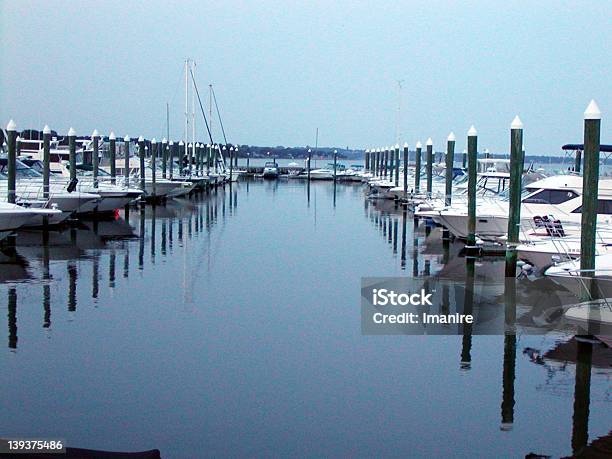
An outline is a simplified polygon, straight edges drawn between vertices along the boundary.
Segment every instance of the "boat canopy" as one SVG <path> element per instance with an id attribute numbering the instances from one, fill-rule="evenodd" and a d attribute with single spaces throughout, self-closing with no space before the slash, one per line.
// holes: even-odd
<path id="1" fill-rule="evenodd" d="M 562 146 L 562 150 L 573 151 L 584 151 L 584 144 L 567 144 Z M 612 145 L 606 145 L 602 144 L 601 146 L 600 144 L 600 152 L 612 152 Z"/>

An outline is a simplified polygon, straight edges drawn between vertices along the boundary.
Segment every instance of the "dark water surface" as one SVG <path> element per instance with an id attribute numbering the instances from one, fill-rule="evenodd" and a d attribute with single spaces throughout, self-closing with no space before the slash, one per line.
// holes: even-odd
<path id="1" fill-rule="evenodd" d="M 243 182 L 206 196 L 130 211 L 129 217 L 50 232 L 46 244 L 42 232 L 20 232 L 15 249 L 5 248 L 0 254 L 0 306 L 6 322 L 2 328 L 0 436 L 63 437 L 69 446 L 113 450 L 160 449 L 163 457 L 295 455 L 523 457 L 530 452 L 561 456 L 610 433 L 612 426 L 612 397 L 610 356 L 593 355 L 589 383 L 580 371 L 577 380 L 575 344 L 569 336 L 517 336 L 515 340 L 494 336 L 363 336 L 360 321 L 360 279 L 365 276 L 390 276 L 434 273 L 465 261 L 454 256 L 445 261 L 436 229 L 427 240 L 422 226 L 414 232 L 411 219 L 403 244 L 401 214 L 390 204 L 364 203 L 361 186 L 338 184 L 335 196 L 332 183 L 312 183 L 309 196 L 304 182 Z M 504 273 L 500 262 L 482 261 L 476 263 L 477 274 Z M 543 358 L 545 352 L 561 345 L 571 350 L 559 358 Z"/>

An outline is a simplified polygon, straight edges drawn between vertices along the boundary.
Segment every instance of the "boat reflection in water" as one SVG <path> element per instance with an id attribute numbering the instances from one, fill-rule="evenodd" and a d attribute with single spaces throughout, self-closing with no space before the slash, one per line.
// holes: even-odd
<path id="1" fill-rule="evenodd" d="M 612 336 L 575 336 L 582 329 L 557 331 L 565 325 L 560 322 L 566 305 L 576 304 L 576 297 L 547 278 L 532 280 L 525 278 L 505 277 L 504 258 L 496 257 L 477 258 L 461 256 L 463 244 L 451 242 L 439 228 L 431 228 L 415 219 L 413 225 L 408 225 L 409 212 L 388 201 L 371 201 L 365 200 L 366 217 L 372 222 L 395 256 L 398 227 L 401 227 L 401 270 L 406 270 L 406 258 L 413 258 L 412 275 L 423 277 L 430 289 L 432 279 L 443 281 L 438 289 L 440 296 L 440 313 L 447 314 L 454 309 L 470 315 L 492 303 L 502 308 L 504 320 L 501 413 L 500 430 L 508 432 L 514 430 L 516 366 L 518 336 L 528 333 L 549 334 L 550 338 L 544 340 L 546 349 L 525 346 L 521 352 L 533 363 L 547 369 L 547 379 L 538 389 L 557 391 L 560 386 L 568 386 L 572 371 L 575 375 L 571 439 L 571 455 L 583 457 L 605 457 L 612 454 L 612 431 L 589 440 L 589 424 L 592 372 L 604 380 L 604 392 L 597 395 L 609 403 L 612 374 Z M 460 356 L 460 369 L 470 371 L 472 364 L 472 324 L 466 324 L 463 329 Z M 461 298 L 455 297 L 451 308 L 451 292 L 458 282 L 464 287 L 463 306 L 459 305 Z M 413 245 L 409 250 L 406 244 L 406 228 L 412 228 Z M 530 451 L 538 457 L 550 457 L 547 451 Z M 424 263 L 424 269 L 419 269 L 419 263 Z M 475 305 L 475 295 L 480 297 Z M 608 425 L 612 421 L 608 415 Z"/>

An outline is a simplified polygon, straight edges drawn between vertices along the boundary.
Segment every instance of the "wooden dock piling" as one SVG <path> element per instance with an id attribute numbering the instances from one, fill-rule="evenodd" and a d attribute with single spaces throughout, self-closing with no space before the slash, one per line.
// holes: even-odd
<path id="1" fill-rule="evenodd" d="M 69 150 L 69 170 L 70 180 L 72 184 L 76 179 L 76 131 L 71 127 L 68 132 Z"/>
<path id="2" fill-rule="evenodd" d="M 476 192 L 477 170 L 477 132 L 473 125 L 468 132 L 468 229 L 467 248 L 472 250 L 475 246 L 476 238 Z"/>
<path id="3" fill-rule="evenodd" d="M 394 148 L 395 147 L 391 146 L 388 148 L 389 154 L 389 181 L 393 182 L 394 178 L 395 164 L 394 158 L 395 160 L 395 153 Z"/>
<path id="4" fill-rule="evenodd" d="M 333 163 L 333 179 L 335 183 L 337 179 L 337 150 L 334 150 Z"/>
<path id="5" fill-rule="evenodd" d="M 93 184 L 94 188 L 98 188 L 99 161 L 99 135 L 97 130 L 94 131 L 91 136 L 91 138 L 93 145 L 92 161 L 93 171 Z"/>
<path id="6" fill-rule="evenodd" d="M 595 248 L 597 224 L 599 171 L 601 112 L 593 99 L 584 113 L 584 161 L 582 207 L 581 228 L 581 245 L 580 268 L 584 276 L 592 276 L 595 268 Z M 594 299 L 595 289 L 587 284 L 591 292 L 585 292 L 583 300 Z"/>
<path id="7" fill-rule="evenodd" d="M 161 157 L 162 161 L 162 178 L 165 179 L 167 178 L 167 170 L 168 148 L 168 142 L 167 138 L 164 137 L 162 140 L 162 147 L 161 145 L 162 153 Z"/>
<path id="8" fill-rule="evenodd" d="M 427 155 L 426 160 L 427 158 L 426 169 L 426 190 L 428 195 L 431 195 L 432 191 L 433 169 L 433 141 L 429 137 L 426 143 Z"/>
<path id="9" fill-rule="evenodd" d="M 582 156 L 582 152 L 583 151 L 577 150 L 575 156 L 575 161 L 574 170 L 576 173 L 580 173 L 581 171 Z"/>
<path id="10" fill-rule="evenodd" d="M 403 173 L 403 192 L 404 198 L 407 198 L 408 186 L 408 152 L 409 154 L 408 147 L 409 149 L 407 142 L 405 142 L 403 148 L 403 164 L 404 168 Z M 405 223 L 404 221 L 404 225 L 405 227 Z"/>
<path id="11" fill-rule="evenodd" d="M 50 151 L 51 131 L 48 125 L 45 125 L 43 129 L 43 196 L 45 199 L 49 199 L 50 183 Z"/>
<path id="12" fill-rule="evenodd" d="M 129 172 L 130 144 L 130 138 L 127 134 L 124 138 L 124 172 L 125 186 L 129 186 L 129 176 L 130 170 Z"/>
<path id="13" fill-rule="evenodd" d="M 145 142 L 142 135 L 138 138 L 139 154 L 140 189 L 144 192 L 146 188 L 145 185 Z"/>
<path id="14" fill-rule="evenodd" d="M 159 144 L 154 137 L 151 141 L 151 154 L 150 163 L 152 171 L 152 194 L 155 199 L 157 197 L 156 188 L 156 160 L 158 153 L 158 148 Z"/>
<path id="15" fill-rule="evenodd" d="M 506 256 L 506 277 L 514 278 L 516 274 L 516 268 L 517 256 L 516 247 L 519 243 L 522 180 L 522 176 L 524 165 L 524 160 L 522 144 L 523 142 L 523 125 L 520 119 L 517 115 L 512 122 L 511 127 L 510 168 L 509 210 L 508 229 Z"/>
<path id="16" fill-rule="evenodd" d="M 414 190 L 417 194 L 420 190 L 420 186 L 421 164 L 421 157 L 422 145 L 419 140 L 416 145 L 415 162 L 415 183 Z"/>
<path id="17" fill-rule="evenodd" d="M 116 138 L 115 133 L 111 131 L 109 138 L 109 155 L 111 183 L 116 185 Z"/>
<path id="18" fill-rule="evenodd" d="M 400 148 L 399 144 L 396 144 L 394 153 L 395 155 L 395 186 L 398 187 L 399 185 L 400 163 Z"/>
<path id="19" fill-rule="evenodd" d="M 10 120 L 6 128 L 8 139 L 7 138 L 8 152 L 7 160 L 8 162 L 7 168 L 8 176 L 7 199 L 7 203 L 16 203 L 16 171 L 17 143 L 17 138 L 16 125 L 13 120 Z"/>
<path id="20" fill-rule="evenodd" d="M 454 153 L 456 138 L 452 131 L 447 138 L 447 148 L 445 164 L 446 169 L 445 174 L 445 205 L 450 207 L 452 200 L 452 183 L 453 177 L 454 157 Z"/>

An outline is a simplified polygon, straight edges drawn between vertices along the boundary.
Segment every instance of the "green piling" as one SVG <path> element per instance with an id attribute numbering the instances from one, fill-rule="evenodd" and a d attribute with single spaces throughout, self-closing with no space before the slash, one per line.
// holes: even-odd
<path id="1" fill-rule="evenodd" d="M 333 165 L 333 179 L 335 183 L 337 179 L 337 150 L 334 150 Z"/>
<path id="2" fill-rule="evenodd" d="M 408 183 L 408 152 L 409 154 L 408 148 L 409 148 L 407 143 L 404 143 L 403 150 L 403 164 L 404 168 L 403 173 L 403 193 L 405 198 L 407 197 Z"/>
<path id="3" fill-rule="evenodd" d="M 467 243 L 468 247 L 474 247 L 476 240 L 476 192 L 477 170 L 477 132 L 473 125 L 468 132 L 468 234 Z"/>
<path id="4" fill-rule="evenodd" d="M 129 172 L 130 144 L 130 138 L 127 134 L 124 138 L 124 172 L 125 186 L 128 187 L 129 185 L 129 176 L 130 170 Z"/>
<path id="5" fill-rule="evenodd" d="M 94 188 L 98 188 L 99 161 L 99 135 L 96 129 L 92 134 L 91 138 L 93 145 L 92 161 L 93 169 L 93 184 Z"/>
<path id="6" fill-rule="evenodd" d="M 399 185 L 400 165 L 400 148 L 399 144 L 396 144 L 395 147 L 395 186 L 398 187 Z"/>
<path id="7" fill-rule="evenodd" d="M 389 163 L 388 161 L 389 167 L 389 181 L 393 182 L 394 174 L 394 168 L 395 170 L 394 163 L 394 149 L 392 146 L 388 148 Z"/>
<path id="8" fill-rule="evenodd" d="M 515 277 L 517 257 L 516 247 L 519 241 L 521 201 L 522 176 L 524 165 L 524 159 L 522 146 L 523 140 L 523 124 L 517 115 L 511 125 L 510 169 L 509 209 L 508 230 L 506 257 L 506 277 Z"/>
<path id="9" fill-rule="evenodd" d="M 8 155 L 7 159 L 8 163 L 8 176 L 7 199 L 7 203 L 16 203 L 16 171 L 17 141 L 16 125 L 13 120 L 10 120 L 6 129 L 8 137 L 7 141 L 8 147 Z"/>
<path id="10" fill-rule="evenodd" d="M 454 155 L 455 144 L 456 140 L 455 136 L 452 131 L 447 138 L 447 148 L 445 166 L 446 167 L 445 174 L 445 205 L 450 206 L 452 201 L 452 183 L 453 177 Z"/>
<path id="11" fill-rule="evenodd" d="M 584 161 L 581 230 L 581 245 L 580 268 L 585 276 L 592 276 L 595 268 L 595 249 L 597 222 L 599 169 L 601 112 L 593 99 L 584 113 Z M 584 299 L 594 298 L 596 293 L 593 288 L 589 288 L 590 292 L 585 292 Z"/>
<path id="12" fill-rule="evenodd" d="M 116 137 L 114 133 L 115 132 L 111 132 L 109 136 L 109 145 L 110 167 L 111 183 L 114 184 L 116 183 Z"/>
<path id="13" fill-rule="evenodd" d="M 165 179 L 167 178 L 167 169 L 168 147 L 168 142 L 166 138 L 163 138 L 162 141 L 162 158 L 161 156 L 162 162 L 162 178 Z"/>
<path id="14" fill-rule="evenodd" d="M 415 173 L 414 190 L 417 194 L 420 190 L 420 186 L 421 164 L 421 157 L 422 145 L 420 141 L 416 143 L 415 166 Z"/>
<path id="15" fill-rule="evenodd" d="M 76 180 L 76 134 L 75 130 L 71 127 L 68 133 L 69 147 L 69 166 L 70 182 Z"/>
<path id="16" fill-rule="evenodd" d="M 426 149 L 427 153 L 426 158 L 427 162 L 426 163 L 426 190 L 428 195 L 431 195 L 432 191 L 433 169 L 433 143 L 431 138 L 428 138 L 426 145 Z"/>
<path id="17" fill-rule="evenodd" d="M 139 153 L 139 159 L 140 181 L 140 189 L 144 192 L 146 188 L 145 183 L 145 142 L 143 136 L 138 137 Z"/>
<path id="18" fill-rule="evenodd" d="M 50 149 L 51 131 L 48 125 L 45 125 L 43 131 L 43 197 L 47 200 L 50 196 L 49 192 L 50 190 Z"/>
<path id="19" fill-rule="evenodd" d="M 151 156 L 150 163 L 152 171 L 152 193 L 155 198 L 156 196 L 156 159 L 158 152 L 158 143 L 154 137 L 151 142 Z"/>

